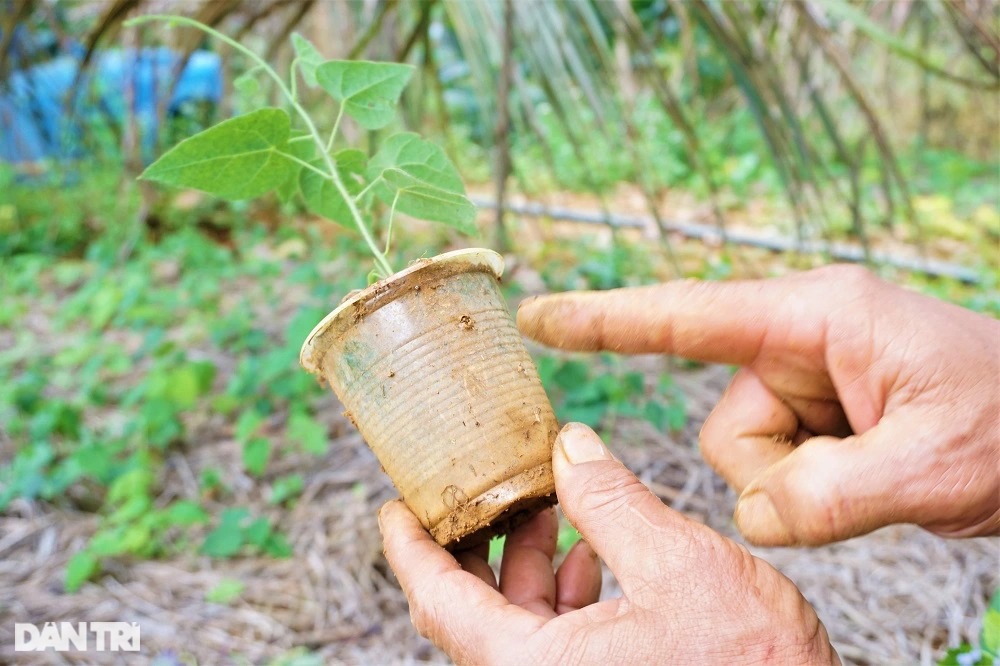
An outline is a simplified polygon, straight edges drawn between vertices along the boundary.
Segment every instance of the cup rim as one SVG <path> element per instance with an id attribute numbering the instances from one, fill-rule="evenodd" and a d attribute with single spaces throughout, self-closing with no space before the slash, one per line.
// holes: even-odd
<path id="1" fill-rule="evenodd" d="M 504 259 L 498 252 L 484 248 L 468 248 L 446 252 L 430 258 L 418 259 L 405 268 L 348 297 L 329 313 L 312 329 L 301 347 L 299 358 L 300 365 L 312 374 L 321 375 L 320 365 L 324 354 L 318 354 L 318 342 L 331 336 L 338 336 L 361 319 L 360 311 L 367 315 L 402 295 L 407 289 L 393 288 L 401 283 L 407 283 L 416 279 L 420 274 L 435 269 L 445 269 L 441 277 L 476 271 L 488 272 L 498 279 L 503 275 Z"/>

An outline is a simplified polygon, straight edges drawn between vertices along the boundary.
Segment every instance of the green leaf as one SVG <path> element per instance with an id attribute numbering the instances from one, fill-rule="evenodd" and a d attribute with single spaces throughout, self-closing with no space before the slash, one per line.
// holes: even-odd
<path id="1" fill-rule="evenodd" d="M 207 536 L 202 546 L 201 551 L 208 556 L 216 558 L 224 558 L 231 557 L 238 553 L 243 544 L 243 536 L 241 531 L 230 526 L 221 525 Z"/>
<path id="2" fill-rule="evenodd" d="M 629 394 L 628 386 L 622 380 L 619 376 L 610 373 L 606 373 L 595 378 L 594 383 L 597 387 L 600 394 L 604 396 L 607 401 L 616 405 L 626 400 Z"/>
<path id="3" fill-rule="evenodd" d="M 980 636 L 980 643 L 984 652 L 994 659 L 1000 658 L 1000 589 L 995 591 L 990 604 L 983 618 L 983 624 Z"/>
<path id="4" fill-rule="evenodd" d="M 475 222 L 477 209 L 465 195 L 450 192 L 418 182 L 410 176 L 389 170 L 382 179 L 399 194 L 397 199 L 395 194 L 389 202 L 395 201 L 395 209 L 416 218 L 443 223 L 454 227 L 467 234 L 472 234 L 476 232 Z"/>
<path id="5" fill-rule="evenodd" d="M 943 658 L 938 661 L 938 666 L 961 666 L 961 662 L 958 661 L 958 656 L 970 653 L 972 650 L 971 645 L 964 643 L 957 647 L 949 649 Z"/>
<path id="6" fill-rule="evenodd" d="M 208 514 L 195 502 L 188 500 L 180 500 L 175 502 L 167 509 L 165 513 L 167 521 L 170 525 L 175 525 L 186 526 L 203 523 L 208 519 Z"/>
<path id="7" fill-rule="evenodd" d="M 233 87 L 241 94 L 245 96 L 250 96 L 257 92 L 260 88 L 259 80 L 257 78 L 257 67 L 252 70 L 246 72 L 233 80 Z"/>
<path id="8" fill-rule="evenodd" d="M 542 355 L 538 357 L 535 364 L 540 379 L 547 392 L 554 388 L 555 382 L 554 378 L 559 368 L 559 361 L 555 357 Z"/>
<path id="9" fill-rule="evenodd" d="M 107 325 L 116 313 L 123 298 L 122 290 L 116 284 L 107 284 L 98 290 L 91 300 L 89 307 L 89 318 L 92 329 L 100 329 Z"/>
<path id="10" fill-rule="evenodd" d="M 662 373 L 658 379 L 657 386 L 658 391 L 665 394 L 672 394 L 677 392 L 677 387 L 672 375 L 668 373 Z"/>
<path id="11" fill-rule="evenodd" d="M 121 540 L 121 547 L 124 552 L 141 556 L 147 554 L 152 540 L 152 535 L 149 527 L 141 524 L 129 525 L 123 532 Z"/>
<path id="12" fill-rule="evenodd" d="M 77 591 L 82 585 L 87 580 L 98 570 L 98 561 L 92 554 L 85 550 L 77 553 L 69 560 L 66 569 L 65 590 L 69 593 Z"/>
<path id="13" fill-rule="evenodd" d="M 326 452 L 328 443 L 327 432 L 325 426 L 303 411 L 295 411 L 290 415 L 287 428 L 288 439 L 299 443 L 304 450 L 315 455 L 321 455 Z"/>
<path id="14" fill-rule="evenodd" d="M 271 526 L 266 518 L 260 517 L 255 520 L 248 526 L 244 529 L 244 539 L 249 544 L 259 548 L 263 548 L 271 534 Z"/>
<path id="15" fill-rule="evenodd" d="M 573 406 L 567 405 L 561 411 L 561 420 L 564 422 L 578 422 L 583 423 L 592 428 L 598 428 L 606 415 L 608 408 L 607 403 L 597 403 L 597 404 Z"/>
<path id="16" fill-rule="evenodd" d="M 627 394 L 643 396 L 645 392 L 644 377 L 640 372 L 626 372 L 622 378 L 622 383 L 627 393 Z"/>
<path id="17" fill-rule="evenodd" d="M 87 551 L 96 558 L 105 557 L 110 557 L 125 552 L 122 540 L 124 532 L 122 527 L 108 529 L 103 529 L 94 535 L 87 547 Z"/>
<path id="18" fill-rule="evenodd" d="M 400 94 L 412 75 L 414 68 L 409 65 L 394 63 L 381 63 L 365 61 L 345 61 L 335 60 L 326 62 L 316 67 L 316 77 L 320 86 L 337 101 L 344 105 L 344 111 L 366 129 L 378 129 L 385 126 L 394 119 Z"/>
<path id="19" fill-rule="evenodd" d="M 210 467 L 203 469 L 200 475 L 199 484 L 203 491 L 209 490 L 208 491 L 224 487 L 223 486 L 220 470 Z"/>
<path id="20" fill-rule="evenodd" d="M 561 553 L 566 553 L 580 540 L 581 536 L 574 526 L 566 522 L 560 522 L 557 539 L 557 550 Z"/>
<path id="21" fill-rule="evenodd" d="M 476 208 L 465 195 L 464 185 L 457 170 L 441 148 L 413 133 L 402 133 L 391 136 L 383 142 L 367 168 L 369 180 L 381 179 L 373 189 L 378 198 L 391 206 L 394 202 L 398 211 L 418 218 L 447 224 L 467 233 L 475 233 Z"/>
<path id="22" fill-rule="evenodd" d="M 149 511 L 152 505 L 151 499 L 145 495 L 137 495 L 129 498 L 115 511 L 108 518 L 109 524 L 121 524 L 130 522 Z"/>
<path id="23" fill-rule="evenodd" d="M 938 666 L 995 666 L 995 662 L 991 656 L 967 643 L 962 643 L 960 646 L 949 649 L 943 658 L 938 661 Z"/>
<path id="24" fill-rule="evenodd" d="M 205 594 L 205 600 L 212 603 L 223 604 L 227 605 L 239 597 L 245 589 L 245 584 L 241 581 L 227 578 L 220 581 L 210 590 Z"/>
<path id="25" fill-rule="evenodd" d="M 369 177 L 373 180 L 389 169 L 395 169 L 426 185 L 457 193 L 464 193 L 464 185 L 458 172 L 442 149 L 434 143 L 425 140 L 415 133 L 406 132 L 393 135 L 384 141 L 369 165 Z"/>
<path id="26" fill-rule="evenodd" d="M 175 367 L 167 371 L 163 369 L 156 369 L 151 372 L 146 382 L 147 404 L 151 403 L 152 399 L 162 399 L 178 409 L 188 409 L 194 406 L 199 398 L 205 394 L 211 387 L 216 371 L 215 366 L 207 362 L 189 362 Z"/>
<path id="27" fill-rule="evenodd" d="M 683 400 L 671 400 L 667 409 L 668 425 L 671 431 L 677 432 L 683 429 L 687 422 L 687 414 L 686 405 Z"/>
<path id="28" fill-rule="evenodd" d="M 307 207 L 315 213 L 349 228 L 354 228 L 355 224 L 347 203 L 332 181 L 309 169 L 303 168 L 300 175 L 299 186 Z M 361 179 L 365 171 L 366 158 L 362 150 L 346 149 L 338 152 L 333 156 L 338 174 L 348 193 L 355 196 L 363 189 L 364 185 Z M 325 165 L 322 160 L 316 160 L 311 163 L 318 168 L 325 170 Z"/>
<path id="29" fill-rule="evenodd" d="M 141 462 L 139 467 L 135 467 L 119 476 L 109 487 L 106 502 L 111 505 L 119 504 L 134 497 L 148 495 L 153 479 L 152 471 L 146 466 L 149 460 Z"/>
<path id="30" fill-rule="evenodd" d="M 194 406 L 199 395 L 199 383 L 197 374 L 191 366 L 181 366 L 170 373 L 170 379 L 166 397 L 178 407 L 182 409 Z"/>
<path id="31" fill-rule="evenodd" d="M 503 553 L 505 545 L 506 535 L 502 535 L 489 541 L 488 562 L 493 565 L 497 565 L 500 563 Z"/>
<path id="32" fill-rule="evenodd" d="M 586 405 L 599 403 L 608 404 L 611 402 L 610 396 L 605 392 L 606 378 L 610 375 L 601 375 L 596 378 L 590 379 L 578 384 L 571 384 L 565 385 L 565 403 L 568 405 Z"/>
<path id="33" fill-rule="evenodd" d="M 317 67 L 324 62 L 324 58 L 312 43 L 300 34 L 296 32 L 291 35 L 291 39 L 293 47 L 299 62 L 299 66 L 303 79 L 309 87 L 315 87 L 318 85 L 316 73 Z"/>
<path id="34" fill-rule="evenodd" d="M 201 552 L 212 557 L 221 558 L 230 557 L 238 553 L 244 543 L 244 533 L 241 523 L 250 516 L 246 509 L 236 508 L 230 508 L 223 512 L 219 526 L 207 536 L 201 548 Z"/>
<path id="35" fill-rule="evenodd" d="M 262 548 L 264 552 L 276 558 L 286 558 L 291 556 L 293 551 L 285 536 L 277 532 L 272 532 Z"/>
<path id="36" fill-rule="evenodd" d="M 294 170 L 295 163 L 282 153 L 287 150 L 290 133 L 290 118 L 286 112 L 277 108 L 265 108 L 223 122 L 181 142 L 146 169 L 140 177 L 173 186 L 195 188 L 225 199 L 236 200 L 253 198 L 273 189 L 285 181 Z"/>
<path id="37" fill-rule="evenodd" d="M 287 203 L 291 201 L 299 191 L 299 182 L 298 173 L 296 172 L 293 176 L 289 178 L 281 184 L 277 186 L 275 190 L 278 200 L 282 203 Z"/>
<path id="38" fill-rule="evenodd" d="M 238 418 L 234 427 L 234 433 L 235 437 L 238 442 L 246 442 L 251 436 L 255 434 L 264 421 L 264 417 L 255 410 L 251 408 L 242 412 Z"/>
<path id="39" fill-rule="evenodd" d="M 656 429 L 662 431 L 667 429 L 668 420 L 667 409 L 659 401 L 651 400 L 645 406 L 643 412 L 644 418 L 653 425 Z"/>
<path id="40" fill-rule="evenodd" d="M 304 487 L 304 482 L 303 477 L 299 474 L 291 474 L 276 479 L 272 487 L 268 503 L 272 505 L 276 505 L 298 496 L 302 491 Z"/>
<path id="41" fill-rule="evenodd" d="M 570 360 L 565 362 L 556 369 L 552 376 L 555 385 L 564 390 L 569 391 L 590 383 L 590 369 L 589 365 L 580 361 Z"/>
<path id="42" fill-rule="evenodd" d="M 315 156 L 315 144 L 308 133 L 300 131 L 293 131 L 287 146 L 287 153 L 305 162 L 310 162 Z M 300 172 L 305 168 L 297 163 L 293 163 L 294 165 L 285 181 L 276 187 L 276 193 L 281 203 L 288 203 L 299 191 L 299 184 Z"/>
<path id="43" fill-rule="evenodd" d="M 244 467 L 255 476 L 261 476 L 266 469 L 271 450 L 271 443 L 265 438 L 256 437 L 247 441 L 243 446 L 242 454 Z"/>

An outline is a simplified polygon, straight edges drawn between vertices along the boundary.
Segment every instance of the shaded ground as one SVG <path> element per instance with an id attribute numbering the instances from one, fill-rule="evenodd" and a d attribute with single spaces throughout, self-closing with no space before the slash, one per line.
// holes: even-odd
<path id="1" fill-rule="evenodd" d="M 292 559 L 247 558 L 219 561 L 197 556 L 119 565 L 95 584 L 87 584 L 76 596 L 63 594 L 60 580 L 67 559 L 94 529 L 95 518 L 18 501 L 0 522 L 0 635 L 0 661 L 12 659 L 12 621 L 138 621 L 142 629 L 143 660 L 91 654 L 19 658 L 19 663 L 146 663 L 159 654 L 158 664 L 260 662 L 295 655 L 298 647 L 313 651 L 325 663 L 447 663 L 447 659 L 411 629 L 405 602 L 383 560 L 375 516 L 378 506 L 395 494 L 360 437 L 347 426 L 332 396 L 323 414 L 338 438 L 323 459 L 289 457 L 284 464 L 305 473 L 305 494 L 280 522 L 295 548 Z M 760 550 L 756 551 L 793 579 L 817 609 L 841 655 L 850 663 L 931 663 L 941 646 L 975 638 L 989 593 L 997 586 L 1000 557 L 997 540 L 944 541 L 914 528 L 900 526 L 842 544 L 810 550 Z M 735 498 L 694 451 L 697 429 L 729 379 L 727 368 L 712 367 L 676 373 L 688 399 L 691 419 L 683 434 L 667 439 L 642 423 L 625 423 L 615 431 L 615 453 L 671 506 L 737 539 L 729 521 Z M 262 513 L 273 512 L 241 476 L 238 447 L 218 429 L 195 450 L 170 460 L 167 488 L 194 484 L 200 466 L 211 463 L 231 471 L 230 481 L 245 502 Z M 232 607 L 206 602 L 205 594 L 223 579 L 238 579 L 247 585 Z M 614 580 L 608 579 L 605 594 L 615 594 Z"/>

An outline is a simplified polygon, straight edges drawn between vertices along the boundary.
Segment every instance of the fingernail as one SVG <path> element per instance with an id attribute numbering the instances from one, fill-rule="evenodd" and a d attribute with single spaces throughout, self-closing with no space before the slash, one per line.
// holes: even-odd
<path id="1" fill-rule="evenodd" d="M 579 423 L 569 423 L 562 429 L 557 438 L 556 442 L 561 448 L 569 463 L 576 464 L 613 458 L 597 434 L 587 426 Z"/>
<path id="2" fill-rule="evenodd" d="M 537 323 L 535 315 L 532 311 L 533 309 L 532 304 L 538 300 L 538 296 L 532 296 L 522 301 L 519 306 L 516 315 L 516 323 L 519 329 L 526 335 L 530 337 L 537 327 Z"/>
<path id="3" fill-rule="evenodd" d="M 521 300 L 518 306 L 518 310 L 524 308 L 539 299 L 539 295 L 532 295 L 528 296 Z"/>
<path id="4" fill-rule="evenodd" d="M 391 502 L 387 502 L 382 505 L 378 512 L 377 517 L 380 532 L 384 531 L 383 523 L 384 519 L 384 515 L 387 509 Z"/>
<path id="5" fill-rule="evenodd" d="M 774 503 L 764 491 L 754 490 L 740 498 L 735 509 L 734 520 L 741 533 L 752 543 L 763 546 L 794 545 L 794 540 L 791 533 L 780 516 Z"/>

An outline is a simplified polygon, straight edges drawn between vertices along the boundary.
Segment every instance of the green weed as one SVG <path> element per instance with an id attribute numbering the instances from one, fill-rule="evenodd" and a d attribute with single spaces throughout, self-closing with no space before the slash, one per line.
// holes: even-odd
<path id="1" fill-rule="evenodd" d="M 688 422 L 684 397 L 669 374 L 662 374 L 655 387 L 647 387 L 644 375 L 640 372 L 620 370 L 615 359 L 605 354 L 600 364 L 573 359 L 562 359 L 545 355 L 537 359 L 538 374 L 552 401 L 558 419 L 562 422 L 581 422 L 595 429 L 610 429 L 618 418 L 644 419 L 660 431 L 679 431 Z"/>

